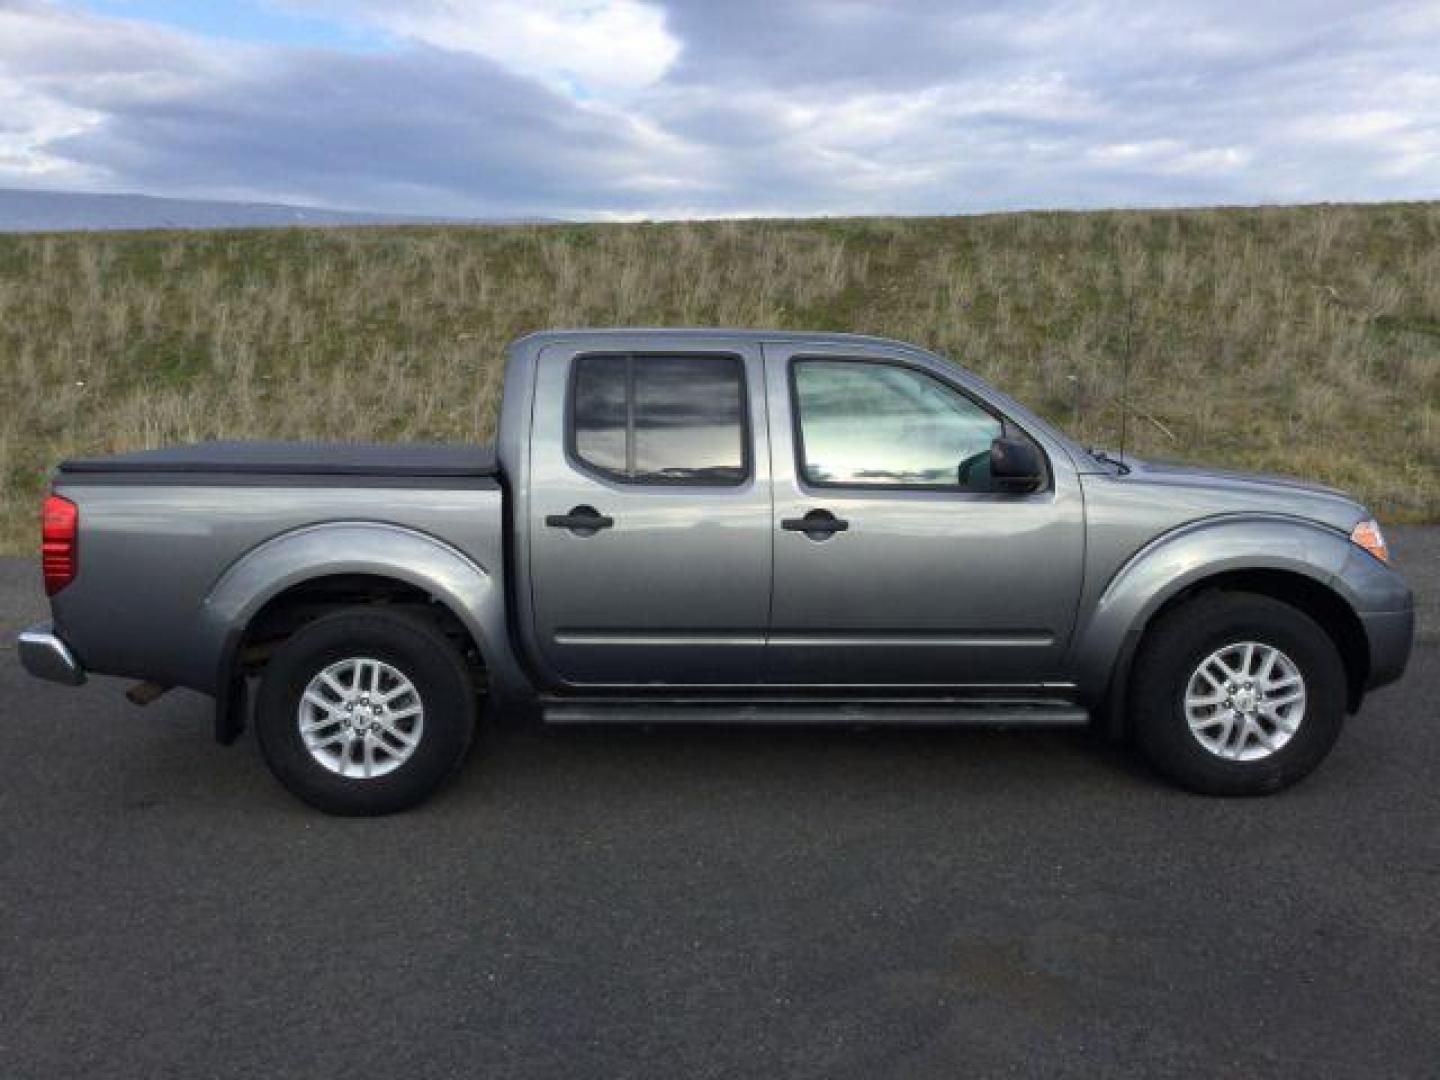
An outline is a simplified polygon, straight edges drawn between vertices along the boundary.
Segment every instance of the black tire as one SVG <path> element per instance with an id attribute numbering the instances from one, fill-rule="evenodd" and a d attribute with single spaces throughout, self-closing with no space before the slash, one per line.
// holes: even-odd
<path id="1" fill-rule="evenodd" d="M 1337 648 L 1322 628 L 1304 612 L 1269 597 L 1239 592 L 1216 592 L 1196 598 L 1171 611 L 1147 631 L 1136 658 L 1130 696 L 1130 730 L 1141 752 L 1160 773 L 1189 790 L 1209 795 L 1242 796 L 1269 794 L 1285 788 L 1311 773 L 1329 753 L 1341 730 L 1346 709 L 1346 676 Z M 1210 654 L 1228 644 L 1251 641 L 1275 647 L 1292 660 L 1304 681 L 1304 715 L 1289 741 L 1267 756 L 1253 761 L 1224 759 L 1206 748 L 1192 732 L 1185 711 L 1185 691 L 1194 671 Z"/>
<path id="2" fill-rule="evenodd" d="M 426 800 L 455 770 L 465 756 L 475 725 L 475 697 L 470 674 L 458 650 L 437 627 L 419 615 L 357 606 L 327 614 L 302 627 L 280 647 L 263 670 L 256 710 L 256 730 L 263 757 L 278 780 L 295 796 L 328 813 L 351 816 L 374 816 L 403 810 Z M 354 657 L 379 660 L 402 673 L 413 686 L 423 707 L 423 723 L 415 749 L 387 774 L 367 778 L 343 776 L 319 763 L 306 746 L 297 723 L 301 697 L 312 680 L 329 665 Z"/>

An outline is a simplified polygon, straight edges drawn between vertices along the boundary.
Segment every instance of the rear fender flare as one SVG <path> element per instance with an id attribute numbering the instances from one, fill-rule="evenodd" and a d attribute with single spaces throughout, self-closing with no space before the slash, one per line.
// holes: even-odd
<path id="1" fill-rule="evenodd" d="M 322 577 L 344 574 L 362 574 L 389 577 L 422 589 L 451 610 L 473 637 L 485 663 L 490 687 L 502 697 L 527 695 L 530 688 L 509 644 L 503 581 L 458 550 L 428 534 L 391 524 L 370 522 L 344 522 L 305 527 L 268 540 L 233 563 L 217 581 L 204 601 L 201 628 L 218 643 L 217 698 L 225 712 L 227 695 L 234 682 L 236 651 L 250 622 L 268 601 L 300 583 Z"/>

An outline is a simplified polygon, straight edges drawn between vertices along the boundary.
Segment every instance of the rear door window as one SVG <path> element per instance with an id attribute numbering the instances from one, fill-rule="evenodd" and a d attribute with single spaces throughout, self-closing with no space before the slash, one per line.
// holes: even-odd
<path id="1" fill-rule="evenodd" d="M 669 355 L 625 354 L 580 355 L 574 362 L 570 409 L 570 453 L 587 470 L 620 482 L 642 484 L 740 484 L 749 477 L 749 463 L 743 366 L 738 356 L 719 354 Z"/>

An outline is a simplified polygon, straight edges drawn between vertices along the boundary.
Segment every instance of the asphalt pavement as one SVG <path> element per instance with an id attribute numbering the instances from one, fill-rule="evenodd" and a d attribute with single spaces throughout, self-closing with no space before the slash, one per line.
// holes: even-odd
<path id="1" fill-rule="evenodd" d="M 518 1077 L 1403 1076 L 1440 1076 L 1440 529 L 1395 530 L 1396 548 L 1422 599 L 1422 638 L 1405 681 L 1373 696 L 1321 770 L 1297 788 L 1269 799 L 1228 801 L 1189 796 L 1163 785 L 1125 752 L 1082 735 L 972 732 L 486 732 L 459 780 L 423 809 L 380 821 L 328 819 L 291 799 L 267 776 L 251 736 L 227 750 L 210 741 L 208 701 L 179 691 L 142 710 L 126 703 L 113 679 L 72 690 L 27 679 L 14 659 L 11 632 L 43 612 L 34 561 L 0 559 L 0 1076 L 11 1077 Z"/>

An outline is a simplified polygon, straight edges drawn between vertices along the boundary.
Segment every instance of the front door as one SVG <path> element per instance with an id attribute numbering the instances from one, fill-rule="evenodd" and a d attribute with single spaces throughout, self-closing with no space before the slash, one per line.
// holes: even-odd
<path id="1" fill-rule="evenodd" d="M 569 686 L 696 687 L 752 683 L 759 681 L 771 588 L 771 507 L 762 361 L 756 346 L 716 342 L 711 346 L 659 352 L 579 351 L 571 345 L 552 345 L 538 358 L 532 427 L 529 526 L 535 637 L 550 673 Z"/>
<path id="2" fill-rule="evenodd" d="M 1019 428 L 972 385 L 935 358 L 908 353 L 766 345 L 773 440 L 775 583 L 765 678 L 774 684 L 997 689 L 1029 687 L 1058 678 L 1074 620 L 1082 576 L 1084 503 L 1065 450 Z M 1021 495 L 991 492 L 988 473 L 989 444 L 1002 433 L 1030 438 L 1043 451 L 1048 473 L 1043 490 Z"/>

